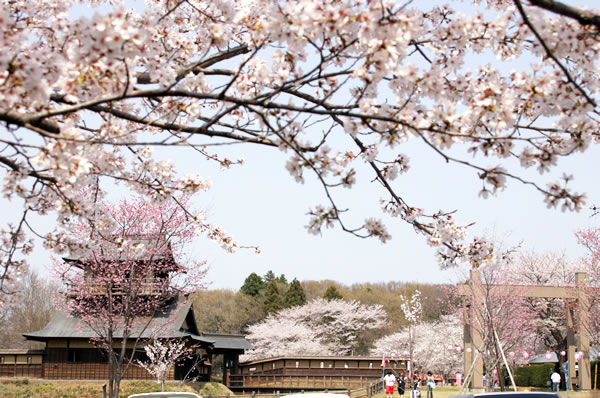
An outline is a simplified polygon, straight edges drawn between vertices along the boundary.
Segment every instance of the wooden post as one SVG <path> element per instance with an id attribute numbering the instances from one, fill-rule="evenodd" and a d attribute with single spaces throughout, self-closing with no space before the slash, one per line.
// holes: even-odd
<path id="1" fill-rule="evenodd" d="M 569 378 L 564 382 L 568 383 L 568 391 L 573 391 L 573 387 L 577 382 L 577 377 L 575 367 L 575 358 L 576 344 L 574 324 L 573 309 L 568 306 L 567 307 L 566 321 L 567 325 L 567 350 L 568 372 Z"/>
<path id="2" fill-rule="evenodd" d="M 471 305 L 468 312 L 469 319 L 465 326 L 464 335 L 465 352 L 464 355 L 465 378 L 474 361 L 476 361 L 473 370 L 469 385 L 471 390 L 479 390 L 483 389 L 483 361 L 481 355 L 475 355 L 475 350 L 481 347 L 483 343 L 481 335 L 476 326 L 477 319 L 482 317 L 482 303 L 484 299 L 484 291 L 479 270 L 470 270 L 470 285 L 472 293 Z M 472 352 L 467 352 L 470 347 Z"/>
<path id="3" fill-rule="evenodd" d="M 591 389 L 591 384 L 589 346 L 589 311 L 588 313 L 589 303 L 587 299 L 586 284 L 586 273 L 575 273 L 578 301 L 578 314 L 577 319 L 578 345 L 579 351 L 583 353 L 583 357 L 579 361 L 579 388 L 582 390 L 587 391 Z"/>

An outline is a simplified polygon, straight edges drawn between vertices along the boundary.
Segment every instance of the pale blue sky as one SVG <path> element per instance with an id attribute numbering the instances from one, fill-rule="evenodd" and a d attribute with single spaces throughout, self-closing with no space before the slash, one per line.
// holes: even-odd
<path id="1" fill-rule="evenodd" d="M 326 204 L 322 189 L 311 176 L 304 185 L 297 184 L 285 169 L 286 155 L 275 149 L 238 145 L 223 150 L 245 157 L 245 165 L 222 172 L 208 162 L 193 155 L 191 151 L 160 152 L 174 160 L 182 172 L 195 172 L 211 178 L 214 182 L 211 190 L 198 196 L 197 206 L 206 210 L 209 221 L 221 225 L 242 244 L 261 246 L 263 254 L 257 257 L 252 250 L 242 250 L 234 254 L 226 253 L 215 244 L 206 240 L 199 240 L 193 251 L 194 256 L 206 259 L 211 267 L 208 278 L 214 288 L 239 288 L 249 273 L 263 274 L 268 270 L 301 280 L 331 279 L 347 284 L 365 282 L 391 281 L 448 282 L 454 280 L 455 270 L 439 271 L 432 248 L 428 247 L 424 237 L 416 235 L 410 226 L 397 219 L 386 219 L 393 239 L 385 245 L 374 239 L 358 239 L 335 229 L 324 230 L 323 236 L 309 235 L 304 228 L 308 220 L 306 212 L 317 204 Z M 442 159 L 420 145 L 409 143 L 401 150 L 410 157 L 411 169 L 395 182 L 398 192 L 410 203 L 432 213 L 439 209 L 458 210 L 456 219 L 464 224 L 477 223 L 469 229 L 471 236 L 493 235 L 510 244 L 521 242 L 524 250 L 564 252 L 569 258 L 576 259 L 584 252 L 576 243 L 574 233 L 577 229 L 600 225 L 600 218 L 590 218 L 591 211 L 587 208 L 578 213 L 567 213 L 546 209 L 542 197 L 537 191 L 509 180 L 507 191 L 484 201 L 477 196 L 481 185 L 475 173 L 462 167 L 445 164 Z M 552 176 L 542 176 L 544 182 L 554 181 L 564 172 L 575 176 L 572 186 L 574 190 L 588 193 L 588 204 L 600 203 L 597 169 L 600 165 L 600 148 L 592 147 L 587 153 L 561 160 Z M 377 183 L 370 183 L 368 178 L 355 188 L 344 193 L 344 204 L 351 208 L 356 221 L 371 217 L 383 217 L 379 209 L 379 199 L 383 195 Z M 38 249 L 31 260 L 39 267 L 48 262 L 48 253 Z M 4 211 L 12 211 L 15 205 L 7 204 Z M 496 161 L 483 161 L 483 165 L 496 165 Z M 589 1 L 569 4 L 593 4 Z"/>

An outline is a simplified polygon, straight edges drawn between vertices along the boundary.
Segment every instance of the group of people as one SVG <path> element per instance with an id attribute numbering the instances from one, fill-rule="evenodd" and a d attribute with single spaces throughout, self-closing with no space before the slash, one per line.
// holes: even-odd
<path id="1" fill-rule="evenodd" d="M 402 371 L 395 376 L 389 369 L 383 379 L 386 393 L 386 398 L 393 398 L 395 384 L 397 383 L 398 387 L 398 392 L 401 398 L 403 398 L 408 384 L 408 388 L 410 388 L 410 398 L 421 398 L 421 393 L 420 389 L 421 379 L 416 373 L 413 377 L 412 382 L 406 378 Z M 433 389 L 435 386 L 435 381 L 431 372 L 427 372 L 426 382 L 427 388 L 427 398 L 433 398 Z"/>

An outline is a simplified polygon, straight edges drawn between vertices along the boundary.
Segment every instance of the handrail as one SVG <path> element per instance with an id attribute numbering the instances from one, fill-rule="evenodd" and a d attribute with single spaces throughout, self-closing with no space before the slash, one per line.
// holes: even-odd
<path id="1" fill-rule="evenodd" d="M 364 387 L 353 389 L 350 388 L 346 389 L 334 389 L 330 390 L 326 388 L 324 391 L 334 394 L 345 394 L 353 398 L 369 398 L 383 391 L 383 382 L 380 378 L 378 381 L 371 383 Z M 239 394 L 217 395 L 208 394 L 206 398 L 244 398 L 248 397 L 253 398 L 281 398 L 281 396 L 287 394 L 281 394 L 279 390 L 276 393 L 268 394 L 252 392 L 251 394 Z M 240 376 L 242 375 L 234 375 L 231 377 Z M 305 393 L 303 389 L 301 393 Z"/>

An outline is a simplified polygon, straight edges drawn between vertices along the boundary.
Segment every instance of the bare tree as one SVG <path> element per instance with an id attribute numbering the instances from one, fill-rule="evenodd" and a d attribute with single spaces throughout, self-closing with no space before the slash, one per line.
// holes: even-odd
<path id="1" fill-rule="evenodd" d="M 20 281 L 18 288 L 20 300 L 14 301 L 10 305 L 0 309 L 0 321 L 3 325 L 0 329 L 0 348 L 41 348 L 41 343 L 25 340 L 21 333 L 37 331 L 43 328 L 48 322 L 56 310 L 52 297 L 56 294 L 58 286 L 54 283 L 40 277 L 31 270 Z"/>

